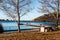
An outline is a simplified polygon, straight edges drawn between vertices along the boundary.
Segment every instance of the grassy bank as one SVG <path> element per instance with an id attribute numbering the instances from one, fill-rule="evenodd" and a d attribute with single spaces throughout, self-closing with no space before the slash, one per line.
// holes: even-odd
<path id="1" fill-rule="evenodd" d="M 14 33 L 4 34 L 0 34 L 0 40 L 60 40 L 60 31 L 56 31 L 58 32 L 43 32 L 45 33 L 37 32 L 27 32 L 17 33 L 19 32 Z"/>

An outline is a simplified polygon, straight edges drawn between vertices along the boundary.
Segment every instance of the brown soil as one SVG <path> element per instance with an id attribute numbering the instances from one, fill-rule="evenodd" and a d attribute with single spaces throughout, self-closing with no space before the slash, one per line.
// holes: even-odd
<path id="1" fill-rule="evenodd" d="M 0 40 L 60 40 L 60 31 L 56 32 L 42 32 L 44 33 L 38 32 L 25 32 L 17 33 L 19 32 L 14 33 L 2 34 L 0 34 Z"/>

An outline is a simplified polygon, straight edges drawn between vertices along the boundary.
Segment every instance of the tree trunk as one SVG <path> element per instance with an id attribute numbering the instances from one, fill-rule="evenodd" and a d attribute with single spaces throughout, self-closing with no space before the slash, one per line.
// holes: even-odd
<path id="1" fill-rule="evenodd" d="M 59 0 L 58 0 L 57 5 L 57 26 L 58 28 L 59 17 L 58 18 L 59 12 Z"/>
<path id="2" fill-rule="evenodd" d="M 19 0 L 16 0 L 16 9 L 18 17 L 18 32 L 20 32 L 20 19 L 19 8 Z"/>

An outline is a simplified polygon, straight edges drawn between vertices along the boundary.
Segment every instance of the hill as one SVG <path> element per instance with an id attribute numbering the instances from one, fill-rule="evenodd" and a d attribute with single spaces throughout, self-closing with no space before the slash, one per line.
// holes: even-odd
<path id="1" fill-rule="evenodd" d="M 50 22 L 57 22 L 57 12 L 53 12 L 55 13 L 44 14 L 44 15 L 34 19 L 33 21 L 40 21 L 47 22 L 45 21 Z M 58 15 L 59 20 L 58 18 L 59 23 L 60 21 L 60 12 Z"/>

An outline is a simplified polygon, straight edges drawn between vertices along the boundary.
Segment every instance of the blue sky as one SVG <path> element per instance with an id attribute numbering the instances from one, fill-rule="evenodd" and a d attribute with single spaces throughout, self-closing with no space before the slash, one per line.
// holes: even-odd
<path id="1" fill-rule="evenodd" d="M 4 13 L 4 12 L 0 10 L 0 19 L 4 19 L 8 18 Z"/>
<path id="2" fill-rule="evenodd" d="M 32 20 L 38 17 L 43 15 L 43 13 L 39 13 L 38 10 L 39 6 L 40 8 L 40 3 L 36 0 L 32 0 L 35 1 L 31 4 L 35 7 L 34 8 L 33 10 L 22 17 L 20 17 L 20 20 Z"/>
<path id="3" fill-rule="evenodd" d="M 35 1 L 31 4 L 35 7 L 34 8 L 32 11 L 21 17 L 20 16 L 20 20 L 33 20 L 33 19 L 38 17 L 44 14 L 42 13 L 38 13 L 37 10 L 38 12 L 38 7 L 40 7 L 40 2 L 39 4 L 37 0 L 33 0 Z M 0 19 L 12 19 L 8 17 L 7 17 L 4 12 L 0 10 Z"/>

